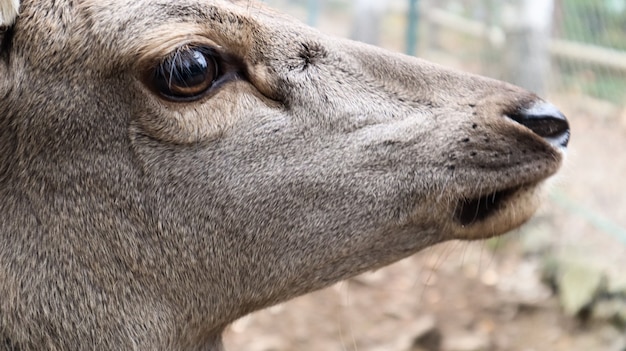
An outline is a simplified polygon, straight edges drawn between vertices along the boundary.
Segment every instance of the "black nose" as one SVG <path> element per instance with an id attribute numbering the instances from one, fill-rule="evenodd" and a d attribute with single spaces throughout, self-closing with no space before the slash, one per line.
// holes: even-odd
<path id="1" fill-rule="evenodd" d="M 517 113 L 508 117 L 525 126 L 557 147 L 567 147 L 570 139 L 570 131 L 569 124 L 565 116 L 553 105 L 549 103 L 541 102 L 543 103 L 537 103 L 532 107 L 518 111 Z"/>

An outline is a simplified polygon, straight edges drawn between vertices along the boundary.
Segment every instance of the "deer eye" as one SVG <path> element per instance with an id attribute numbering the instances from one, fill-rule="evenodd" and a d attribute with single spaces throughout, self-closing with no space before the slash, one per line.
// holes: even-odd
<path id="1" fill-rule="evenodd" d="M 153 71 L 151 79 L 151 84 L 158 93 L 165 98 L 176 101 L 191 101 L 201 98 L 214 84 L 219 75 L 219 67 L 215 52 L 212 49 L 204 47 L 186 46 L 176 50 L 163 60 Z"/>

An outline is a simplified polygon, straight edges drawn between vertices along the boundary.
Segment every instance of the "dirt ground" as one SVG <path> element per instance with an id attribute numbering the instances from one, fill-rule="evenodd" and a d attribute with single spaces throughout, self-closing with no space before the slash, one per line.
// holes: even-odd
<path id="1" fill-rule="evenodd" d="M 626 330 L 606 321 L 585 320 L 565 315 L 554 290 L 541 280 L 541 255 L 529 254 L 524 248 L 525 237 L 540 229 L 550 236 L 549 250 L 582 252 L 592 265 L 600 259 L 619 270 L 626 268 L 626 244 L 593 225 L 590 221 L 553 201 L 549 200 L 533 222 L 523 229 L 495 241 L 476 243 L 452 242 L 435 247 L 394 265 L 249 316 L 235 323 L 228 331 L 225 342 L 227 350 L 272 351 L 311 351 L 316 350 L 359 351 L 420 351 L 424 350 L 471 351 L 491 350 L 506 351 L 626 351 Z M 573 129 L 570 159 L 563 178 L 556 186 L 556 191 L 567 194 L 567 200 L 622 227 L 626 227 L 626 183 L 621 175 L 626 173 L 626 128 L 619 128 L 619 110 L 600 102 L 582 99 L 578 96 L 558 96 L 553 99 L 570 117 Z"/>

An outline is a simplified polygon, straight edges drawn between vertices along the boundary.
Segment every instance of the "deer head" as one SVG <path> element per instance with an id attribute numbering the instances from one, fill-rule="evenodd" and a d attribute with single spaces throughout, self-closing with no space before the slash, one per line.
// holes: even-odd
<path id="1" fill-rule="evenodd" d="M 219 350 L 222 329 L 242 315 L 404 258 L 429 245 L 452 239 L 479 239 L 501 234 L 523 224 L 537 208 L 543 185 L 560 167 L 569 137 L 568 123 L 556 108 L 529 92 L 501 82 L 454 71 L 421 60 L 326 36 L 254 1 L 220 0 L 66 0 L 23 0 L 19 8 L 15 1 L 0 0 L 0 41 L 0 345 L 21 350 L 124 350 Z"/>

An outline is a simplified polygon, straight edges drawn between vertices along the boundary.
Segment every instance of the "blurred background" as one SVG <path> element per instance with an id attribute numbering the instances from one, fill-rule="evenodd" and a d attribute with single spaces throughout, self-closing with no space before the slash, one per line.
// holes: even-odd
<path id="1" fill-rule="evenodd" d="M 247 317 L 234 324 L 227 333 L 226 348 L 232 350 L 284 351 L 291 350 L 484 351 L 489 350 L 536 351 L 626 351 L 626 0 L 268 0 L 264 2 L 329 34 L 355 39 L 467 71 L 513 82 L 540 94 L 561 108 L 571 121 L 573 134 L 568 162 L 561 178 L 551 185 L 550 197 L 534 220 L 522 229 L 504 237 L 478 243 L 452 242 L 431 248 L 396 265 L 346 281 L 330 288 Z"/>

